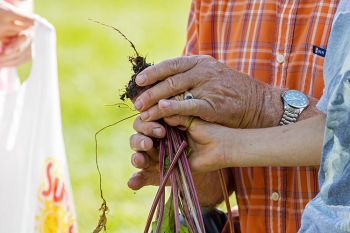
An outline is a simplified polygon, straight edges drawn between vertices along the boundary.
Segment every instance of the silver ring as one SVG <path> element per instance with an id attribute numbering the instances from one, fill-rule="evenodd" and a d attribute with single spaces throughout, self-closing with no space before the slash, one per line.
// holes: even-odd
<path id="1" fill-rule="evenodd" d="M 184 100 L 189 100 L 194 98 L 191 92 L 187 91 L 184 93 Z"/>

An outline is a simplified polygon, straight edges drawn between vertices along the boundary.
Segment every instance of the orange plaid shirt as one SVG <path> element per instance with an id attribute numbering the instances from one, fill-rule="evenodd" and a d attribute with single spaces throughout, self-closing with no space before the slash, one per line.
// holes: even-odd
<path id="1" fill-rule="evenodd" d="M 313 53 L 313 46 L 326 48 L 329 35 L 338 0 L 201 0 L 193 0 L 188 25 L 187 43 L 184 51 L 185 55 L 200 54 L 210 55 L 234 69 L 248 74 L 253 78 L 278 87 L 283 87 L 300 90 L 309 95 L 319 98 L 322 94 L 323 86 L 323 67 L 324 57 Z M 319 192 L 317 176 L 318 169 L 310 167 L 261 167 L 257 168 L 233 168 L 236 189 L 235 189 L 239 211 L 241 231 L 249 233 L 279 232 L 297 232 L 300 226 L 301 215 L 305 205 Z"/>

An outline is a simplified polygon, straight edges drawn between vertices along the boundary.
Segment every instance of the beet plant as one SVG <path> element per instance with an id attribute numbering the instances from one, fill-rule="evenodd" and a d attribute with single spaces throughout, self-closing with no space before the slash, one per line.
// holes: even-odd
<path id="1" fill-rule="evenodd" d="M 159 121 L 166 128 L 166 136 L 157 142 L 159 154 L 159 158 L 160 184 L 153 201 L 144 229 L 144 233 L 148 233 L 151 229 L 151 233 L 205 233 L 205 228 L 198 198 L 188 160 L 190 150 L 187 139 L 186 132 L 174 127 L 168 125 L 163 121 Z M 135 79 L 137 75 L 152 64 L 146 62 L 146 58 L 140 55 L 134 45 L 121 31 L 114 27 L 100 22 L 94 21 L 95 22 L 111 28 L 116 31 L 129 42 L 136 55 L 129 57 L 129 60 L 132 66 L 133 73 L 129 82 L 120 98 L 123 102 L 130 99 L 133 103 L 140 94 L 150 87 L 141 87 L 136 84 Z M 107 203 L 103 195 L 102 188 L 102 181 L 100 169 L 98 164 L 97 137 L 100 132 L 125 120 L 133 117 L 139 114 L 135 114 L 131 116 L 114 123 L 103 128 L 95 134 L 96 152 L 95 156 L 97 169 L 98 170 L 100 186 L 99 185 L 102 202 L 100 209 L 100 217 L 98 224 L 93 233 L 97 233 L 106 230 L 107 219 L 106 214 L 108 210 Z M 225 181 L 222 171 L 220 169 L 220 180 L 228 210 L 230 209 L 228 199 Z M 170 191 L 168 197 L 166 197 L 165 187 L 167 183 L 170 183 Z M 230 220 L 230 229 L 233 230 L 232 222 Z"/>

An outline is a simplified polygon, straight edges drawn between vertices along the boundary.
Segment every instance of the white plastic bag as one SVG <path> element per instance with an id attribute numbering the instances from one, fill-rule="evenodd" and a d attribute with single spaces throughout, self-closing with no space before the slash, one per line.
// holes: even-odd
<path id="1" fill-rule="evenodd" d="M 0 228 L 0 232 L 15 233 L 30 233 L 34 232 L 47 233 L 70 233 L 77 232 L 74 208 L 68 173 L 62 134 L 57 74 L 56 43 L 55 30 L 49 23 L 40 17 L 36 17 L 34 29 L 32 70 L 27 80 L 21 86 L 17 81 L 17 77 L 12 77 L 17 73 L 12 69 L 1 69 L 0 76 L 7 75 L 7 79 L 11 76 L 13 85 L 9 90 L 0 92 Z"/>

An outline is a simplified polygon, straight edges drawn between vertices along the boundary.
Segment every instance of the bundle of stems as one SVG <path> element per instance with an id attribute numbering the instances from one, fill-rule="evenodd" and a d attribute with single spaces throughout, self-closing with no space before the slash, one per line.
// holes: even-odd
<path id="1" fill-rule="evenodd" d="M 205 231 L 203 220 L 197 195 L 189 165 L 187 158 L 188 157 L 186 135 L 178 129 L 164 124 L 166 131 L 166 138 L 161 139 L 159 147 L 159 155 L 160 181 L 160 185 L 153 202 L 147 221 L 144 232 L 147 233 L 149 230 L 153 216 L 157 207 L 156 226 L 155 233 L 161 232 L 162 225 L 169 225 L 168 228 L 173 229 L 173 232 L 179 233 L 181 228 L 180 213 L 182 214 L 189 232 L 193 232 L 204 233 Z M 174 221 L 164 218 L 164 214 L 170 214 L 168 213 L 164 213 L 165 207 L 165 186 L 169 179 L 170 177 L 171 188 L 170 197 L 172 208 L 166 208 L 172 210 L 173 210 Z M 169 221 L 166 223 L 162 222 L 165 219 Z M 171 226 L 173 222 L 175 226 Z"/>

